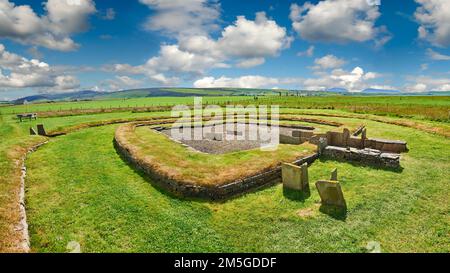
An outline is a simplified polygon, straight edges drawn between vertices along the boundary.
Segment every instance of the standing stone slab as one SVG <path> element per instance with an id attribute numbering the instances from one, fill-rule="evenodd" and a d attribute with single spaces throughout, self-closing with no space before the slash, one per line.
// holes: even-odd
<path id="1" fill-rule="evenodd" d="M 330 180 L 333 181 L 338 181 L 338 172 L 337 168 L 332 171 Z"/>
<path id="2" fill-rule="evenodd" d="M 295 190 L 300 191 L 306 191 L 309 189 L 308 176 L 307 164 L 305 164 L 300 167 L 289 163 L 282 164 L 282 175 L 283 187 L 287 189 Z"/>
<path id="3" fill-rule="evenodd" d="M 46 136 L 47 135 L 43 124 L 39 124 L 37 125 L 38 133 L 38 134 L 42 136 Z"/>
<path id="4" fill-rule="evenodd" d="M 35 132 L 34 128 L 30 127 L 30 135 L 37 135 L 36 130 Z"/>
<path id="5" fill-rule="evenodd" d="M 323 205 L 334 206 L 344 208 L 346 208 L 346 202 L 339 182 L 337 181 L 327 181 L 323 180 L 325 181 L 318 181 L 316 184 L 321 200 Z"/>
<path id="6" fill-rule="evenodd" d="M 318 146 L 318 154 L 321 155 L 322 155 L 322 154 L 327 146 L 328 146 L 327 138 L 322 137 L 319 139 Z"/>

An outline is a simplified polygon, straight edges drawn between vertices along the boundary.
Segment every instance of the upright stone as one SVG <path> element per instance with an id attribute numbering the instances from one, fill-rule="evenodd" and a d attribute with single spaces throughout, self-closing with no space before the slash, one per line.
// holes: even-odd
<path id="1" fill-rule="evenodd" d="M 308 177 L 307 168 L 307 164 L 305 167 L 304 165 L 300 167 L 292 164 L 286 163 L 285 162 L 282 166 L 282 175 L 283 187 L 287 189 L 295 190 L 300 191 L 305 191 L 309 189 Z"/>
<path id="2" fill-rule="evenodd" d="M 329 180 L 334 181 L 338 181 L 338 171 L 336 167 L 332 172 L 331 175 L 331 179 Z"/>
<path id="3" fill-rule="evenodd" d="M 36 130 L 35 132 L 34 128 L 30 127 L 30 135 L 37 135 Z"/>
<path id="4" fill-rule="evenodd" d="M 322 155 L 325 149 L 328 145 L 328 143 L 327 138 L 322 137 L 319 139 L 318 146 L 318 154 L 321 155 Z"/>
<path id="5" fill-rule="evenodd" d="M 317 188 L 323 205 L 334 206 L 344 208 L 346 208 L 346 202 L 339 182 L 337 181 L 320 181 L 316 182 L 316 188 Z"/>
<path id="6" fill-rule="evenodd" d="M 367 139 L 367 130 L 365 127 L 362 131 L 361 136 L 361 141 L 363 150 L 366 147 L 366 143 L 365 143 Z"/>
<path id="7" fill-rule="evenodd" d="M 367 138 L 367 130 L 365 127 L 362 131 L 361 135 L 361 139 L 364 140 L 368 139 Z"/>
<path id="8" fill-rule="evenodd" d="M 308 167 L 308 163 L 303 163 L 305 164 L 301 165 L 301 178 L 302 188 L 305 190 L 309 190 L 309 180 Z"/>
<path id="9" fill-rule="evenodd" d="M 38 133 L 38 134 L 42 136 L 46 136 L 47 135 L 43 124 L 39 124 L 37 125 Z"/>

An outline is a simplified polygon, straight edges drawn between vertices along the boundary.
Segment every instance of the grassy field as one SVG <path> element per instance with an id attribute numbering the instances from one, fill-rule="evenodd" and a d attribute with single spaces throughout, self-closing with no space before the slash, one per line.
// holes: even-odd
<path id="1" fill-rule="evenodd" d="M 313 97 L 281 97 L 273 96 L 271 97 L 262 97 L 257 101 L 261 104 L 273 104 L 280 105 L 284 107 L 289 107 L 313 109 L 334 109 L 343 110 L 348 112 L 373 114 L 378 115 L 398 117 L 415 118 L 432 120 L 450 122 L 450 97 L 416 96 L 384 96 L 370 97 L 364 96 L 360 97 L 356 96 L 335 96 Z"/>
<path id="2" fill-rule="evenodd" d="M 281 184 L 222 203 L 214 203 L 180 200 L 153 186 L 119 157 L 112 142 L 118 124 L 85 129 L 82 125 L 98 123 L 119 119 L 128 120 L 156 117 L 169 113 L 142 113 L 122 112 L 79 116 L 44 118 L 31 122 L 18 123 L 13 115 L 0 115 L 0 251 L 17 251 L 18 235 L 14 225 L 18 220 L 17 210 L 20 175 L 20 160 L 28 147 L 41 142 L 46 138 L 28 136 L 28 126 L 43 123 L 48 131 L 73 131 L 68 135 L 55 138 L 27 158 L 26 198 L 28 222 L 30 229 L 32 252 L 65 252 L 68 241 L 80 242 L 83 252 L 334 252 L 364 252 L 368 241 L 380 241 L 383 252 L 450 252 L 450 186 L 450 138 L 442 136 L 450 131 L 448 122 L 430 121 L 420 116 L 409 118 L 352 113 L 344 109 L 308 109 L 298 102 L 299 108 L 282 109 L 286 115 L 321 118 L 354 126 L 364 123 L 368 126 L 369 137 L 407 140 L 410 151 L 402 156 L 402 171 L 395 172 L 347 163 L 318 160 L 310 169 L 311 196 L 307 199 L 283 192 Z M 317 180 L 329 177 L 329 172 L 337 166 L 339 175 L 348 205 L 347 215 L 334 215 L 320 211 L 319 197 L 312 183 Z M 433 108 L 448 107 L 448 98 L 442 98 L 434 104 L 428 100 L 410 99 L 409 103 Z M 378 98 L 372 99 L 379 104 L 389 103 Z M 392 108 L 401 103 L 394 100 Z M 75 132 L 69 128 L 83 128 Z"/>
<path id="3" fill-rule="evenodd" d="M 69 110 L 103 109 L 116 108 L 123 108 L 161 106 L 170 106 L 182 104 L 194 104 L 194 97 L 152 97 L 150 98 L 122 99 L 100 100 L 69 102 L 41 103 L 12 106 L 8 106 L 0 107 L 0 114 L 13 114 L 35 112 L 47 112 Z M 213 96 L 209 97 L 203 97 L 203 104 L 217 104 L 227 102 L 244 101 L 253 100 L 253 97 L 237 96 L 218 96 L 216 97 Z"/>
<path id="4" fill-rule="evenodd" d="M 378 96 L 374 97 L 362 96 L 314 96 L 306 97 L 284 96 L 262 96 L 255 100 L 251 97 L 247 96 L 219 96 L 217 97 L 203 97 L 203 104 L 217 104 L 231 102 L 245 105 L 249 104 L 262 105 L 279 105 L 284 108 L 309 109 L 324 109 L 339 110 L 347 112 L 365 114 L 372 114 L 381 116 L 400 117 L 445 122 L 450 123 L 450 97 L 446 96 L 432 97 L 434 96 Z M 8 106 L 0 107 L 0 114 L 14 114 L 26 112 L 49 112 L 74 111 L 75 115 L 78 110 L 99 109 L 123 108 L 123 111 L 129 111 L 132 107 L 139 108 L 162 106 L 171 106 L 181 104 L 193 104 L 193 97 L 155 97 L 153 98 L 100 100 L 75 102 L 44 103 L 15 106 Z M 121 111 L 120 109 L 114 111 Z"/>

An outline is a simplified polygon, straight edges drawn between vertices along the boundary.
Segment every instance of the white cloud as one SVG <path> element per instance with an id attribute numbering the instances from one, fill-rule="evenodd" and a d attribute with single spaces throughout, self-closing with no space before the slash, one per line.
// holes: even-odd
<path id="1" fill-rule="evenodd" d="M 142 80 L 133 78 L 126 76 L 116 76 L 115 79 L 106 80 L 101 84 L 103 88 L 106 88 L 106 90 L 113 91 L 123 90 L 131 88 L 135 88 L 141 85 L 143 82 Z M 99 89 L 98 85 L 96 89 Z"/>
<path id="2" fill-rule="evenodd" d="M 314 55 L 315 48 L 314 46 L 310 46 L 307 50 L 303 52 L 300 52 L 296 55 L 300 57 L 304 56 L 311 57 Z"/>
<path id="3" fill-rule="evenodd" d="M 205 35 L 211 30 L 218 28 L 216 22 L 220 15 L 220 6 L 217 1 L 201 0 L 140 0 L 141 3 L 146 5 L 150 8 L 155 11 L 154 15 L 148 18 L 145 24 L 146 29 L 155 31 L 161 31 L 169 35 L 180 36 Z"/>
<path id="4" fill-rule="evenodd" d="M 361 67 L 356 67 L 351 71 L 349 72 L 342 69 L 335 69 L 330 73 L 332 74 L 324 73 L 318 78 L 314 78 L 306 79 L 303 83 L 305 89 L 310 90 L 326 90 L 332 88 L 343 88 L 351 92 L 359 92 L 374 85 L 370 83 L 370 80 L 380 77 L 378 73 L 370 72 L 365 73 Z"/>
<path id="5" fill-rule="evenodd" d="M 265 63 L 265 58 L 254 58 L 252 59 L 246 59 L 236 64 L 237 67 L 242 68 L 249 68 L 260 65 Z"/>
<path id="6" fill-rule="evenodd" d="M 287 36 L 285 28 L 278 26 L 276 22 L 267 18 L 264 12 L 257 13 L 254 21 L 248 20 L 243 16 L 238 16 L 237 21 L 232 25 L 226 27 L 222 33 L 222 37 L 217 42 L 219 49 L 228 56 L 247 59 L 262 58 L 269 56 L 276 56 L 281 50 L 290 46 L 291 38 Z"/>
<path id="7" fill-rule="evenodd" d="M 418 29 L 419 38 L 426 40 L 437 46 L 446 47 L 450 45 L 450 1 L 446 0 L 414 0 L 422 6 L 417 8 L 415 14 L 415 18 L 419 23 L 420 25 Z"/>
<path id="8" fill-rule="evenodd" d="M 409 84 L 405 85 L 404 90 L 408 92 L 415 92 L 436 91 L 450 91 L 450 78 L 435 78 L 428 76 L 411 76 L 406 79 L 411 83 Z"/>
<path id="9" fill-rule="evenodd" d="M 85 31 L 88 27 L 88 16 L 96 11 L 94 2 L 91 0 L 73 0 L 69 1 L 49 0 L 45 3 L 44 7 L 46 11 L 46 15 L 38 16 L 29 5 L 16 5 L 8 0 L 0 0 L 0 38 L 8 38 L 23 44 L 29 44 L 37 46 L 42 46 L 51 49 L 63 51 L 67 51 L 74 50 L 80 46 L 69 37 L 74 33 Z"/>
<path id="10" fill-rule="evenodd" d="M 428 48 L 426 54 L 427 52 L 427 56 L 433 60 L 442 61 L 446 61 L 450 60 L 450 56 L 439 53 L 435 51 L 430 48 Z"/>
<path id="11" fill-rule="evenodd" d="M 13 53 L 8 52 L 2 44 L 0 44 L 0 90 L 4 90 L 12 88 L 39 88 L 47 90 L 56 90 L 61 91 L 73 89 L 79 87 L 79 81 L 73 76 L 61 74 L 48 64 L 35 59 L 30 60 Z"/>
<path id="12" fill-rule="evenodd" d="M 229 68 L 232 61 L 237 67 L 244 68 L 248 68 L 263 64 L 265 62 L 265 58 L 278 55 L 283 49 L 289 47 L 291 40 L 286 33 L 286 29 L 277 25 L 275 21 L 267 19 L 265 13 L 257 13 L 254 21 L 249 20 L 242 16 L 238 17 L 235 23 L 227 27 L 223 30 L 222 34 L 217 40 L 205 35 L 196 35 L 179 37 L 178 44 L 166 45 L 162 45 L 158 56 L 150 58 L 144 65 L 132 66 L 128 64 L 117 64 L 106 67 L 107 71 L 126 74 L 142 74 L 147 75 L 149 79 L 165 85 L 177 83 L 180 77 L 186 77 L 190 78 L 205 74 L 209 70 L 215 68 Z"/>
<path id="13" fill-rule="evenodd" d="M 338 68 L 344 65 L 347 62 L 343 59 L 341 59 L 335 56 L 330 54 L 330 55 L 323 56 L 325 57 L 315 59 L 314 63 L 315 63 L 314 69 L 322 69 L 324 70 L 329 69 L 333 69 Z"/>
<path id="14" fill-rule="evenodd" d="M 230 78 L 221 76 L 223 77 L 218 78 L 210 77 L 206 77 L 198 80 L 194 82 L 194 87 L 199 88 L 226 88 L 230 87 L 237 88 L 253 88 L 272 87 L 280 83 L 279 79 L 274 78 L 270 78 L 261 76 L 244 76 L 236 78 Z"/>
<path id="15" fill-rule="evenodd" d="M 374 40 L 378 47 L 390 40 L 390 35 L 385 27 L 376 27 L 375 22 L 380 16 L 379 7 L 370 3 L 370 1 L 364 0 L 325 0 L 319 2 L 315 5 L 307 2 L 302 5 L 292 4 L 291 9 L 290 18 L 293 22 L 293 29 L 304 39 L 310 41 L 333 42 L 343 43 L 352 42 L 362 42 Z"/>

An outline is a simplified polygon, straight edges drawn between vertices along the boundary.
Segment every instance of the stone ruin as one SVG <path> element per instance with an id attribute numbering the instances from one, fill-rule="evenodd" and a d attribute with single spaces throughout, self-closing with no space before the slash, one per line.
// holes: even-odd
<path id="1" fill-rule="evenodd" d="M 321 134 L 316 134 L 312 131 L 308 130 L 293 130 L 291 136 L 280 134 L 280 143 L 297 145 L 308 141 L 318 146 L 318 153 L 327 157 L 340 160 L 359 162 L 379 167 L 391 168 L 395 169 L 400 167 L 400 153 L 408 152 L 407 143 L 403 141 L 378 139 L 372 138 L 367 138 L 367 131 L 365 127 L 361 125 L 352 135 L 346 127 L 342 132 L 331 131 Z"/>

